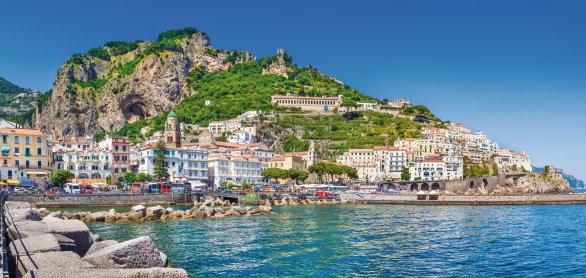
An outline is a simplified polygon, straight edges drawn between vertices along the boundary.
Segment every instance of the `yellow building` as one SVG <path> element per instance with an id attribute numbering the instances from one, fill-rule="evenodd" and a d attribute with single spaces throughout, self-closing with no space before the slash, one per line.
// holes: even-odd
<path id="1" fill-rule="evenodd" d="M 33 129 L 9 128 L 0 128 L 0 166 L 0 180 L 21 179 L 32 179 L 42 177 L 46 177 L 51 173 L 52 165 L 52 161 L 45 134 L 39 130 Z"/>
<path id="2" fill-rule="evenodd" d="M 272 158 L 269 162 L 268 165 L 269 168 L 276 168 L 285 169 L 285 170 L 293 168 L 299 170 L 306 170 L 307 168 L 306 163 L 301 156 L 289 155 L 283 155 Z"/>

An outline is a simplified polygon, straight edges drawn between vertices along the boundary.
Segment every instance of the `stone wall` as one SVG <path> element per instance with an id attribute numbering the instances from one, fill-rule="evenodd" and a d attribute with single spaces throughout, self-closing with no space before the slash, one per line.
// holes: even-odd
<path id="1" fill-rule="evenodd" d="M 478 189 L 484 191 L 488 193 L 492 192 L 499 186 L 506 186 L 507 184 L 506 178 L 503 176 L 490 176 L 492 177 L 487 177 L 469 178 L 461 180 L 454 180 L 445 182 L 446 187 L 445 190 L 446 192 L 462 194 L 471 189 Z"/>
<path id="2" fill-rule="evenodd" d="M 9 195 L 9 201 L 17 201 L 26 202 L 37 205 L 39 207 L 58 207 L 77 206 L 81 205 L 86 206 L 123 206 L 139 204 L 154 205 L 176 203 L 193 203 L 191 194 L 178 193 L 160 194 L 129 194 L 122 193 L 120 194 L 76 194 L 44 195 Z"/>

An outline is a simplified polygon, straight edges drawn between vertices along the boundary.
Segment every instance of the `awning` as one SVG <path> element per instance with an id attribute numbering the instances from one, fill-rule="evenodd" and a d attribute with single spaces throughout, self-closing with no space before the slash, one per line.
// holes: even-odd
<path id="1" fill-rule="evenodd" d="M 27 174 L 32 175 L 47 175 L 50 173 L 46 172 L 27 172 Z"/>
<path id="2" fill-rule="evenodd" d="M 9 152 L 10 150 L 11 149 L 7 146 L 2 146 L 0 149 L 1 152 Z"/>
<path id="3" fill-rule="evenodd" d="M 18 180 L 11 179 L 7 180 L 7 183 L 11 185 L 19 185 L 20 183 L 20 181 Z"/>
<path id="4" fill-rule="evenodd" d="M 0 182 L 0 186 L 6 186 L 7 184 L 3 182 Z"/>

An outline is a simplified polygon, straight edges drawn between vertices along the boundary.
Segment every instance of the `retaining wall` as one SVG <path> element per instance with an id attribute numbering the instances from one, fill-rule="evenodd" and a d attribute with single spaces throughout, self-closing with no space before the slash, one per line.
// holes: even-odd
<path id="1" fill-rule="evenodd" d="M 123 206 L 140 204 L 151 205 L 160 205 L 174 203 L 187 203 L 192 204 L 192 195 L 184 193 L 154 194 L 140 194 L 121 193 L 117 194 L 74 194 L 44 195 L 10 195 L 7 200 L 16 201 L 28 202 L 39 207 L 57 207 L 80 206 Z"/>
<path id="2" fill-rule="evenodd" d="M 427 205 L 519 205 L 542 204 L 586 204 L 586 194 L 531 195 L 488 196 L 475 196 L 453 195 L 439 195 L 437 200 L 418 200 L 417 195 L 395 195 L 373 194 L 340 194 L 341 199 L 353 202 L 377 204 L 404 204 Z"/>

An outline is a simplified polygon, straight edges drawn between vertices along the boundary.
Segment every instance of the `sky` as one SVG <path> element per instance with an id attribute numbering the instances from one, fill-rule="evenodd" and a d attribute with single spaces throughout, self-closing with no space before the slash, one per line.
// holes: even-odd
<path id="1" fill-rule="evenodd" d="M 0 75 L 20 86 L 45 91 L 51 88 L 57 69 L 74 53 L 82 53 L 107 41 L 154 40 L 159 32 L 190 26 L 208 33 L 215 48 L 249 50 L 259 58 L 275 54 L 277 48 L 285 48 L 299 66 L 313 65 L 321 71 L 367 94 L 380 98 L 406 98 L 415 103 L 427 105 L 441 119 L 461 122 L 475 130 L 482 130 L 502 146 L 528 153 L 536 166 L 552 164 L 582 179 L 586 179 L 586 150 L 583 146 L 586 138 L 586 33 L 586 1 L 494 0 L 487 1 L 465 0 L 309 1 L 171 1 L 3 1 L 0 22 Z"/>

